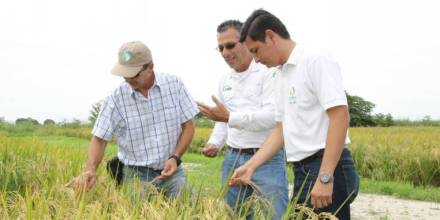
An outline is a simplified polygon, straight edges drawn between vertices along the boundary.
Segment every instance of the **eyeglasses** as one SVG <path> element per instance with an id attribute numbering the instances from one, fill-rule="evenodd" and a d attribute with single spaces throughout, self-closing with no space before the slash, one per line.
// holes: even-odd
<path id="1" fill-rule="evenodd" d="M 127 80 L 131 80 L 137 78 L 140 74 L 141 73 L 148 68 L 149 63 L 147 64 L 145 64 L 139 72 L 134 76 L 129 78 L 125 77 L 123 77 Z"/>
<path id="2" fill-rule="evenodd" d="M 228 50 L 234 49 L 237 43 L 235 42 L 230 42 L 228 43 L 227 43 L 223 45 L 218 45 L 217 50 L 220 52 L 224 52 L 222 51 L 226 48 Z"/>

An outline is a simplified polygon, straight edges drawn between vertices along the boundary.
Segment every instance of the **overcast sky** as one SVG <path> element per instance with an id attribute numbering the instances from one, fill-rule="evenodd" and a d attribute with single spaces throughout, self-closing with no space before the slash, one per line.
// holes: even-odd
<path id="1" fill-rule="evenodd" d="M 440 22 L 439 5 L 434 1 L 381 1 L 377 0 L 363 1 L 346 0 L 342 1 L 260 1 L 256 0 L 214 1 L 183 1 L 77 0 L 73 1 L 55 0 L 15 0 L 0 2 L 0 116 L 11 122 L 20 117 L 31 117 L 42 121 L 49 118 L 59 121 L 76 119 L 87 120 L 91 105 L 106 97 L 123 80 L 109 73 L 117 58 L 117 51 L 122 43 L 134 40 L 142 40 L 152 50 L 156 71 L 174 74 L 180 77 L 196 100 L 208 102 L 211 94 L 215 93 L 220 75 L 230 70 L 216 49 L 216 25 L 227 19 L 245 20 L 254 9 L 263 8 L 278 16 L 287 26 L 294 40 L 305 47 L 330 52 L 341 65 L 345 88 L 350 94 L 360 96 L 376 104 L 375 113 L 391 113 L 394 117 L 417 119 L 429 114 L 434 119 L 440 119 L 440 64 Z"/>

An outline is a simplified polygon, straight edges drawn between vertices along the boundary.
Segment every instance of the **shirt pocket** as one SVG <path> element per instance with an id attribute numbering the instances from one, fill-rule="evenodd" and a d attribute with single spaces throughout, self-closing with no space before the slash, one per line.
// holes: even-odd
<path id="1" fill-rule="evenodd" d="M 128 138 L 131 145 L 137 145 L 139 142 L 143 134 L 143 130 L 141 118 L 137 115 L 138 116 L 132 116 L 128 117 L 125 123 L 126 125 L 126 131 L 123 133 L 126 135 L 122 135 L 126 138 L 120 137 L 123 139 Z"/>
<path id="2" fill-rule="evenodd" d="M 166 122 L 167 124 L 167 126 L 172 125 L 180 124 L 181 123 L 180 110 L 176 106 L 171 103 L 167 103 L 166 105 L 165 102 L 162 110 L 162 114 L 165 116 L 160 118 L 165 120 L 162 122 Z"/>
<path id="3" fill-rule="evenodd" d="M 305 94 L 303 94 L 299 93 L 296 98 L 296 106 L 298 110 L 303 111 L 308 111 L 310 110 L 312 105 L 313 105 L 313 102 L 312 98 Z"/>
<path id="4" fill-rule="evenodd" d="M 313 111 L 313 100 L 304 88 L 297 87 L 293 95 L 291 94 L 290 93 L 287 97 L 287 105 L 290 111 L 285 112 L 288 114 L 291 114 L 292 119 L 298 123 L 302 124 L 302 125 L 307 127 L 312 125 L 313 123 L 314 117 L 311 117 L 310 112 Z"/>
<path id="5" fill-rule="evenodd" d="M 247 86 L 243 92 L 244 96 L 247 97 L 261 97 L 262 93 L 262 91 L 261 84 L 259 84 L 255 85 Z"/>
<path id="6" fill-rule="evenodd" d="M 233 98 L 234 94 L 234 90 L 227 90 L 229 91 L 224 91 L 222 94 L 224 101 L 227 102 L 229 101 Z"/>
<path id="7" fill-rule="evenodd" d="M 261 107 L 262 103 L 262 90 L 261 86 L 255 85 L 251 85 L 253 86 L 247 86 L 247 87 L 243 89 L 241 97 L 241 103 L 249 108 L 254 109 L 258 109 Z"/>

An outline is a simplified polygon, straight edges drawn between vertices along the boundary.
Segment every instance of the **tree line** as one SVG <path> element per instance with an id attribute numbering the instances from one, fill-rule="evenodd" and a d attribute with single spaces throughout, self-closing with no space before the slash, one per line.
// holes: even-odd
<path id="1" fill-rule="evenodd" d="M 350 125 L 352 127 L 371 127 L 378 126 L 382 127 L 397 126 L 440 126 L 440 120 L 433 120 L 429 115 L 420 120 L 398 119 L 394 119 L 390 113 L 377 113 L 373 114 L 373 110 L 376 105 L 371 102 L 366 100 L 359 96 L 351 95 L 346 92 L 350 115 L 351 116 Z M 101 101 L 92 105 L 89 116 L 89 122 L 92 127 L 99 113 L 101 105 Z M 15 122 L 16 125 L 41 125 L 37 120 L 29 117 L 27 118 L 18 118 Z M 212 127 L 213 123 L 207 119 L 200 113 L 195 116 L 197 124 L 203 127 Z M 56 125 L 66 125 L 67 122 L 56 123 L 53 119 L 47 119 L 42 123 L 47 126 Z M 81 126 L 85 124 L 78 120 L 73 120 L 75 121 L 67 123 L 67 124 L 72 125 Z M 4 119 L 0 117 L 0 123 L 6 123 Z"/>

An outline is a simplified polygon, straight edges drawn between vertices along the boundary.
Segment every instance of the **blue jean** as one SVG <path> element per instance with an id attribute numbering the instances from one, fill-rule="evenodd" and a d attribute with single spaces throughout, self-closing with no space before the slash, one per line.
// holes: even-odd
<path id="1" fill-rule="evenodd" d="M 272 208 L 272 219 L 281 219 L 286 209 L 288 202 L 288 185 L 285 154 L 284 150 L 281 150 L 275 154 L 273 158 L 265 163 L 256 170 L 251 180 L 261 189 L 261 192 L 256 192 L 249 186 L 235 186 L 229 187 L 225 199 L 228 205 L 237 212 L 239 211 L 242 203 L 250 196 L 254 193 L 257 195 L 267 199 L 271 202 Z M 241 154 L 228 150 L 223 163 L 222 174 L 222 180 L 223 184 L 227 184 L 228 179 L 235 169 L 247 162 L 253 155 Z M 253 218 L 252 213 L 246 217 L 249 219 Z"/>
<path id="2" fill-rule="evenodd" d="M 313 210 L 317 213 L 324 212 L 329 212 L 334 213 L 344 202 L 348 197 L 347 201 L 336 215 L 339 219 L 343 220 L 350 219 L 350 203 L 354 200 L 358 193 L 359 189 L 359 178 L 354 165 L 351 153 L 348 148 L 344 148 L 339 161 L 334 172 L 334 181 L 332 199 L 332 204 L 325 208 Z M 304 187 L 299 196 L 298 203 L 305 203 L 306 197 L 311 191 L 318 176 L 320 168 L 322 162 L 322 158 L 317 158 L 306 164 L 302 164 L 294 167 L 294 190 L 292 200 L 293 201 L 298 194 L 303 183 L 304 183 Z M 307 206 L 312 207 L 310 197 L 307 202 Z M 307 173 L 308 176 L 306 180 Z"/>
<path id="3" fill-rule="evenodd" d="M 128 184 L 133 184 L 135 179 L 138 178 L 141 183 L 145 183 L 150 182 L 160 191 L 163 192 L 166 197 L 173 199 L 179 196 L 182 191 L 183 191 L 185 183 L 185 173 L 182 167 L 183 166 L 179 166 L 175 174 L 169 178 L 164 180 L 160 180 L 158 179 L 153 182 L 151 182 L 156 177 L 160 176 L 161 172 L 147 167 L 124 166 L 124 181 Z"/>

